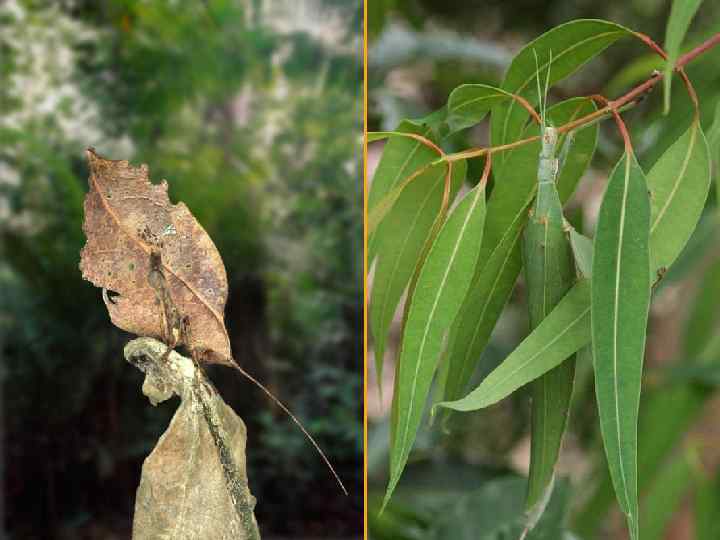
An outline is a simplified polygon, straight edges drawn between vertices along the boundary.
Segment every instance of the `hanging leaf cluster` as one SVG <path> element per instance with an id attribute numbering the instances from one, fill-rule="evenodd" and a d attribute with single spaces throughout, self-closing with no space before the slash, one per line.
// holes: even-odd
<path id="1" fill-rule="evenodd" d="M 428 408 L 433 416 L 486 408 L 528 384 L 531 397 L 531 459 L 525 504 L 526 531 L 530 536 L 552 495 L 556 465 L 568 419 L 577 363 L 593 362 L 598 418 L 615 494 L 633 540 L 640 537 L 638 474 L 638 417 L 647 321 L 653 289 L 686 245 L 701 216 L 710 186 L 710 152 L 700 124 L 697 99 L 673 45 L 668 74 L 677 73 L 683 79 L 696 111 L 683 132 L 647 172 L 639 164 L 620 114 L 663 78 L 661 73 L 648 73 L 648 82 L 611 102 L 601 96 L 573 97 L 547 107 L 547 89 L 574 73 L 620 39 L 637 39 L 665 57 L 665 53 L 645 36 L 614 23 L 598 20 L 577 20 L 556 27 L 525 46 L 514 58 L 500 87 L 466 83 L 453 91 L 444 107 L 422 119 L 402 121 L 395 131 L 369 135 L 369 139 L 388 138 L 370 187 L 368 266 L 375 266 L 369 313 L 377 371 L 381 380 L 390 326 L 405 292 L 400 348 L 396 358 L 391 418 L 390 476 L 385 498 L 387 504 L 400 479 Z M 597 144 L 599 121 L 616 118 L 626 149 L 610 173 L 593 238 L 584 237 L 567 223 L 563 209 L 591 162 Z M 527 337 L 474 388 L 468 388 L 474 371 L 483 369 L 483 351 L 520 274 L 526 285 L 530 327 Z M 449 136 L 480 123 L 489 114 L 491 146 L 448 153 L 443 149 Z M 468 160 L 485 158 L 484 175 L 474 189 L 463 191 Z"/>

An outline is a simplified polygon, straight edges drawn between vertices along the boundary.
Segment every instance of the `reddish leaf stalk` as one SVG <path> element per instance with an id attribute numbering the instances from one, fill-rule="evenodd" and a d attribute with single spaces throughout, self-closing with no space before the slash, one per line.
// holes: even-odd
<path id="1" fill-rule="evenodd" d="M 478 185 L 484 188 L 487 184 L 491 170 L 492 154 L 488 154 L 485 163 L 483 172 L 481 178 Z"/>
<path id="2" fill-rule="evenodd" d="M 610 109 L 617 125 L 622 138 L 624 142 L 625 151 L 628 155 L 628 156 L 634 153 L 629 133 L 625 124 L 613 103 L 603 96 L 598 94 L 590 96 L 590 98 L 606 106 L 604 107 Z"/>

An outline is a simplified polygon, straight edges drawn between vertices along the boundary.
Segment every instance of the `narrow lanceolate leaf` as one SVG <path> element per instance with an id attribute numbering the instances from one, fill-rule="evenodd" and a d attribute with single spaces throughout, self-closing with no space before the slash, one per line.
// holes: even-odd
<path id="1" fill-rule="evenodd" d="M 586 20 L 582 19 L 569 22 L 558 26 L 529 43 L 516 55 L 507 72 L 501 87 L 506 91 L 523 97 L 533 104 L 537 103 L 536 80 L 539 74 L 545 74 L 550 66 L 550 85 L 554 84 L 570 75 L 617 40 L 631 34 L 627 29 L 613 23 L 600 20 Z M 492 145 L 500 145 L 519 139 L 528 116 L 527 112 L 516 101 L 508 101 L 495 107 L 492 114 L 491 137 Z M 507 155 L 499 155 L 496 164 L 504 164 L 507 159 Z M 535 53 L 541 64 L 536 64 Z"/>
<path id="2" fill-rule="evenodd" d="M 458 131 L 478 124 L 493 107 L 504 101 L 512 98 L 512 94 L 496 87 L 482 84 L 464 84 L 454 89 L 448 98 L 447 111 L 447 122 L 451 131 Z"/>
<path id="3" fill-rule="evenodd" d="M 444 177 L 447 170 L 448 165 L 440 162 L 439 164 L 422 168 L 403 180 L 392 188 L 368 213 L 368 234 L 373 235 L 383 221 L 393 208 L 399 198 L 407 188 L 417 181 L 417 179 L 424 175 L 428 175 L 437 178 Z M 377 241 L 376 237 L 372 238 Z"/>
<path id="4" fill-rule="evenodd" d="M 479 252 L 478 247 L 481 242 L 485 217 L 485 192 L 483 182 L 466 195 L 450 215 L 438 234 L 418 275 L 407 313 L 400 350 L 396 389 L 394 397 L 396 408 L 396 424 L 393 428 L 390 468 L 390 479 L 385 498 L 388 501 L 399 479 L 415 439 L 440 354 L 444 335 L 457 312 L 467 292 Z"/>
<path id="5" fill-rule="evenodd" d="M 539 325 L 563 297 L 575 280 L 575 271 L 571 249 L 564 227 L 562 206 L 555 182 L 559 162 L 555 155 L 557 133 L 554 128 L 548 127 L 543 130 L 542 147 L 538 171 L 538 189 L 535 203 L 523 235 L 523 252 L 524 272 L 528 295 L 528 304 L 531 330 Z M 531 383 L 531 455 L 526 503 L 526 508 L 532 516 L 542 514 L 544 502 L 549 498 L 555 467 L 567 421 L 574 380 L 575 362 L 571 358 Z M 527 527 L 532 528 L 535 523 L 529 522 Z"/>
<path id="6" fill-rule="evenodd" d="M 392 137 L 384 146 L 381 158 L 374 173 L 368 196 L 368 210 L 370 211 L 398 184 L 411 175 L 437 158 L 438 154 L 417 140 L 398 137 Z M 414 133 L 426 137 L 430 135 L 430 128 L 411 121 L 402 121 L 395 131 L 399 132 Z M 377 250 L 377 240 L 387 228 L 380 225 L 374 234 L 369 235 L 368 248 L 368 264 L 372 263 Z M 436 175 L 442 174 L 441 168 L 437 168 Z"/>
<path id="7" fill-rule="evenodd" d="M 611 174 L 600 209 L 594 246 L 591 306 L 592 320 L 592 338 L 597 402 L 603 439 L 611 475 L 620 507 L 627 517 L 631 538 L 636 540 L 639 533 L 637 479 L 637 428 L 646 328 L 650 296 L 649 247 L 650 207 L 645 177 L 633 155 L 625 154 Z"/>
<path id="8" fill-rule="evenodd" d="M 529 336 L 476 388 L 465 397 L 459 400 L 438 403 L 437 406 L 444 407 L 460 411 L 471 411 L 483 408 L 498 402 L 519 388 L 534 380 L 560 364 L 579 349 L 590 341 L 590 283 L 586 280 L 581 280 L 570 290 L 560 302 Z"/>
<path id="9" fill-rule="evenodd" d="M 663 465 L 668 454 L 676 447 L 683 436 L 697 420 L 708 400 L 714 395 L 712 389 L 693 383 L 655 387 L 643 395 L 639 425 L 638 446 L 638 486 L 641 496 Z M 682 359 L 700 359 L 701 365 L 711 366 L 720 364 L 720 355 L 713 341 L 717 336 L 715 330 L 720 319 L 716 300 L 720 295 L 720 262 L 716 261 L 705 273 L 701 279 L 694 299 L 690 299 L 691 309 L 685 328 L 685 341 L 682 348 Z M 607 476 L 603 476 L 592 496 L 584 506 L 577 520 L 578 532 L 586 537 L 601 524 L 613 500 L 612 480 Z M 706 538 L 698 534 L 697 539 Z M 720 538 L 720 534 L 709 538 Z"/>
<path id="10" fill-rule="evenodd" d="M 474 372 L 499 316 L 511 293 L 522 266 L 520 239 L 537 186 L 537 171 L 540 146 L 536 143 L 522 146 L 512 152 L 503 179 L 496 183 L 488 203 L 488 213 L 480 258 L 469 293 L 453 325 L 448 339 L 447 358 L 450 365 L 442 399 L 446 401 L 457 400 L 466 393 L 469 380 Z M 592 158 L 597 140 L 597 125 L 577 132 L 565 158 L 557 180 L 557 187 L 562 202 L 567 201 Z M 596 110 L 592 102 L 582 98 L 575 98 L 557 104 L 546 112 L 553 125 L 560 125 Z M 534 125 L 524 136 L 536 135 L 538 131 Z M 559 144 L 564 147 L 564 138 L 560 137 Z"/>
<path id="11" fill-rule="evenodd" d="M 672 4 L 671 10 L 666 29 L 665 48 L 667 55 L 666 68 L 665 66 L 663 83 L 664 89 L 664 113 L 667 114 L 670 107 L 670 95 L 672 75 L 677 60 L 680 52 L 680 47 L 690 24 L 702 1 L 703 0 L 674 0 Z"/>
<path id="12" fill-rule="evenodd" d="M 674 261 L 685 245 L 695 229 L 705 205 L 710 186 L 710 155 L 707 141 L 697 120 L 693 120 L 686 132 L 666 150 L 647 175 L 647 181 L 651 196 L 651 223 L 650 228 L 651 274 L 663 273 Z"/>
<path id="13" fill-rule="evenodd" d="M 383 362 L 388 332 L 400 300 L 416 268 L 423 247 L 427 241 L 432 227 L 440 209 L 444 188 L 444 180 L 442 175 L 433 172 L 419 177 L 410 184 L 399 198 L 383 224 L 383 233 L 379 239 L 373 284 L 370 299 L 370 327 L 374 340 L 375 363 L 379 381 L 382 377 Z M 451 184 L 451 201 L 465 178 L 466 163 L 463 161 L 454 163 Z"/>

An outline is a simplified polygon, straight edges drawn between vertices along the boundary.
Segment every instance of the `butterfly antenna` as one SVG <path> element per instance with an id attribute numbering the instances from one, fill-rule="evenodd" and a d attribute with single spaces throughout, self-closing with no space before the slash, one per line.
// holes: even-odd
<path id="1" fill-rule="evenodd" d="M 279 407 L 284 411 L 299 428 L 314 447 L 321 457 L 334 477 L 344 494 L 347 496 L 348 492 L 334 468 L 325 454 L 315 440 L 305 428 L 295 415 L 276 397 L 272 393 L 272 392 L 246 371 L 235 362 L 233 362 L 233 367 L 239 371 L 244 376 L 259 388 Z"/>

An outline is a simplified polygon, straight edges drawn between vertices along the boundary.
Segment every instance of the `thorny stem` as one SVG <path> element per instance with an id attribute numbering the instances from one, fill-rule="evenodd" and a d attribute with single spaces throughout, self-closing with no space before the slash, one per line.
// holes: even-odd
<path id="1" fill-rule="evenodd" d="M 656 72 L 648 79 L 617 99 L 608 102 L 606 106 L 583 117 L 557 128 L 559 133 L 564 133 L 585 125 L 609 114 L 613 114 L 625 106 L 639 99 L 648 92 L 663 79 L 663 73 Z M 474 149 L 447 155 L 437 160 L 433 165 L 445 161 L 449 162 L 477 157 L 514 148 L 539 140 L 540 136 L 534 136 L 511 143 L 492 147 Z M 684 71 L 683 67 L 699 56 L 720 43 L 720 32 L 691 51 L 680 57 L 676 64 L 675 69 L 683 78 L 693 103 L 697 104 L 697 96 Z M 650 38 L 637 32 L 636 36 L 662 56 L 666 54 Z"/>

